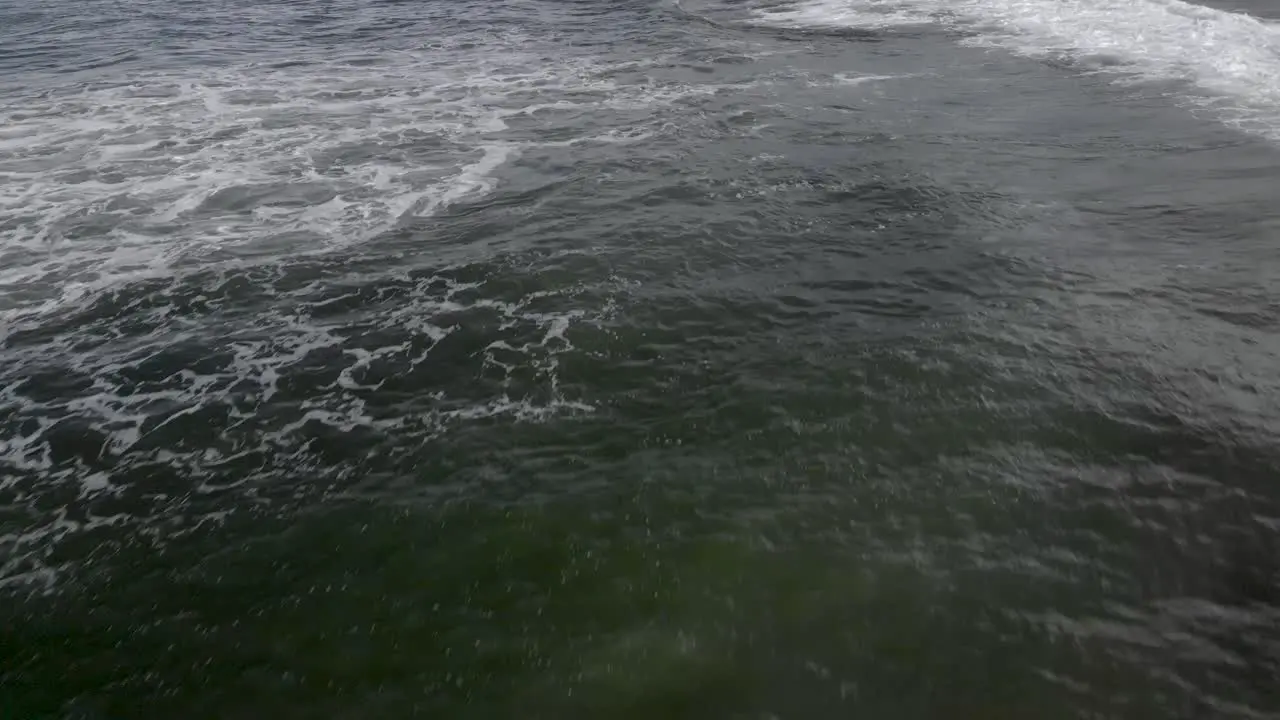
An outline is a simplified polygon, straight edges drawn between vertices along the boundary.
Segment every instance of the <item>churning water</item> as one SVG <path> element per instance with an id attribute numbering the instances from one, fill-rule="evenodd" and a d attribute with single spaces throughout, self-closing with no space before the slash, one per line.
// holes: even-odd
<path id="1" fill-rule="evenodd" d="M 0 3 L 0 716 L 19 718 L 1261 718 L 1280 714 L 1280 30 L 1265 2 L 1152 0 L 101 0 Z"/>

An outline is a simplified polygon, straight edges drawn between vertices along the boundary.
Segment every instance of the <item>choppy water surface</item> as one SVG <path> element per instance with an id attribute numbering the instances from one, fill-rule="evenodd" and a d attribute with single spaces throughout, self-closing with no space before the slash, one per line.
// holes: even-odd
<path id="1" fill-rule="evenodd" d="M 1280 718 L 1280 181 L 1280 27 L 1264 3 L 1160 0 L 570 0 L 0 3 L 0 715 L 18 718 L 628 718 Z"/>

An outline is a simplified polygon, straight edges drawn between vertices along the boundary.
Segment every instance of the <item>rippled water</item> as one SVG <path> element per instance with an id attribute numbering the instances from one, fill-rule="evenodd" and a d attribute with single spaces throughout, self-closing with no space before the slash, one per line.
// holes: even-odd
<path id="1" fill-rule="evenodd" d="M 1278 15 L 1259 2 L 1150 0 L 580 0 L 20 3 L 0 0 L 0 711 L 15 718 L 217 717 L 1280 718 L 1280 275 L 1277 271 L 1280 50 Z"/>

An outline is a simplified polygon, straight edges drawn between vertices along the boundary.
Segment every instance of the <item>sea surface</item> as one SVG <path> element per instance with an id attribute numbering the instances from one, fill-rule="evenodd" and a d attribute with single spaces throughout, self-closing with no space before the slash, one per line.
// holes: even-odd
<path id="1" fill-rule="evenodd" d="M 1280 5 L 1263 0 L 357 0 L 0 0 L 0 719 L 472 719 L 1280 719 Z"/>

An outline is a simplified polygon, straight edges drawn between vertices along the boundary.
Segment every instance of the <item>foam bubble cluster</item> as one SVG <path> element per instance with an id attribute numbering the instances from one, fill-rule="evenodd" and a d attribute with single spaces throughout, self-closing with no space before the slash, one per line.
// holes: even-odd
<path id="1" fill-rule="evenodd" d="M 461 35 L 412 49 L 330 57 L 303 54 L 296 62 L 193 65 L 110 75 L 116 80 L 44 77 L 0 107 L 0 511 L 0 582 L 52 581 L 60 539 L 122 524 L 152 535 L 196 526 L 227 513 L 225 496 L 277 502 L 362 478 L 411 474 L 429 457 L 431 439 L 467 424 L 526 421 L 595 410 L 591 401 L 561 387 L 560 357 L 574 353 L 573 334 L 592 329 L 615 302 L 607 273 L 592 287 L 501 249 L 469 249 L 464 260 L 423 251 L 417 239 L 444 210 L 481 204 L 496 193 L 521 156 L 636 143 L 670 130 L 669 106 L 716 91 L 696 84 L 650 81 L 637 71 L 658 60 L 611 64 L 586 55 L 546 55 L 516 36 L 480 43 Z"/>

